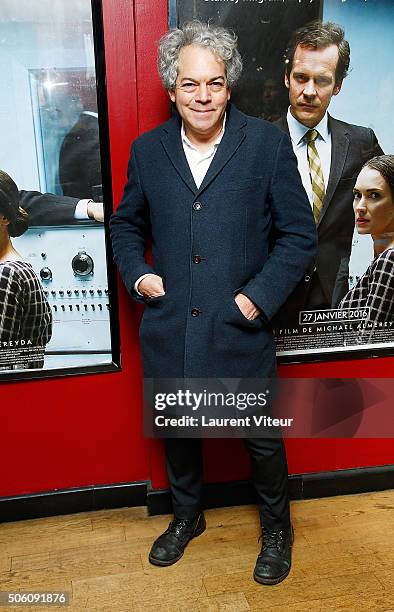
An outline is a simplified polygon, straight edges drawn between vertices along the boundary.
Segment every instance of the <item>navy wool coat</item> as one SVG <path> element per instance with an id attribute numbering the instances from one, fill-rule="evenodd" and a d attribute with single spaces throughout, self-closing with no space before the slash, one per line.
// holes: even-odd
<path id="1" fill-rule="evenodd" d="M 125 285 L 132 296 L 146 304 L 140 330 L 144 376 L 163 378 L 202 377 L 235 377 L 256 378 L 273 376 L 276 368 L 274 341 L 270 321 L 300 280 L 313 259 L 316 247 L 316 230 L 311 208 L 301 182 L 289 137 L 274 125 L 245 115 L 229 103 L 224 135 L 200 188 L 196 187 L 182 147 L 180 118 L 176 115 L 156 129 L 142 135 L 132 144 L 128 172 L 128 179 L 121 202 L 110 220 L 114 257 Z M 144 301 L 134 290 L 134 283 L 142 275 L 151 271 L 163 277 L 165 296 Z M 234 296 L 242 290 L 263 312 L 256 320 L 250 321 L 245 318 L 234 301 Z M 153 267 L 145 262 L 146 243 L 149 236 L 152 240 Z"/>

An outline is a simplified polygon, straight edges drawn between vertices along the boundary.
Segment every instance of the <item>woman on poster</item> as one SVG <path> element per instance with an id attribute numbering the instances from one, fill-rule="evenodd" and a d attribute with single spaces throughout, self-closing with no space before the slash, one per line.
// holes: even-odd
<path id="1" fill-rule="evenodd" d="M 387 333 L 387 324 L 394 319 L 394 155 L 382 155 L 373 158 L 365 163 L 358 176 L 354 190 L 354 209 L 357 232 L 361 235 L 370 234 L 373 240 L 374 258 L 364 274 L 360 278 L 355 286 L 348 292 L 339 305 L 340 309 L 356 309 L 365 311 L 365 317 L 359 325 L 359 329 L 356 340 L 357 344 L 367 344 L 373 342 L 383 341 L 383 334 Z"/>
<path id="2" fill-rule="evenodd" d="M 52 314 L 41 285 L 30 263 L 25 262 L 13 245 L 10 237 L 22 235 L 28 228 L 28 215 L 19 205 L 19 194 L 17 186 L 8 174 L 0 170 L 0 370 L 9 369 L 26 369 L 43 367 L 45 347 L 51 338 L 52 330 Z"/>

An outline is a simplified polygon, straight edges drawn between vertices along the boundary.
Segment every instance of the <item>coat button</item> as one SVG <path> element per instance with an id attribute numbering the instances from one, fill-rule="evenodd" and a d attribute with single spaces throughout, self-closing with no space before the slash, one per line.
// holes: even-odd
<path id="1" fill-rule="evenodd" d="M 201 314 L 201 310 L 197 308 L 192 308 L 191 313 L 192 316 L 195 317 L 199 316 Z"/>
<path id="2" fill-rule="evenodd" d="M 193 262 L 194 264 L 198 264 L 201 263 L 202 259 L 201 256 L 197 255 L 194 255 L 193 258 Z"/>
<path id="3" fill-rule="evenodd" d="M 306 281 L 304 282 L 309 282 L 311 278 L 309 275 L 306 275 L 304 279 Z"/>
<path id="4" fill-rule="evenodd" d="M 193 208 L 196 212 L 197 211 L 201 210 L 202 206 L 202 203 L 197 201 L 193 203 Z"/>

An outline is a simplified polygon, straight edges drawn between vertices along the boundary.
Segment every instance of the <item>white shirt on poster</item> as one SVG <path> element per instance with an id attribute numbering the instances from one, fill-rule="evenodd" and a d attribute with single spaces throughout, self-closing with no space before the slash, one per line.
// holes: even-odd
<path id="1" fill-rule="evenodd" d="M 294 152 L 297 158 L 298 168 L 303 184 L 311 205 L 313 207 L 313 196 L 307 156 L 307 144 L 305 139 L 305 135 L 311 128 L 304 125 L 294 118 L 289 109 L 287 115 L 287 123 Z M 331 135 L 328 129 L 328 116 L 326 112 L 324 116 L 315 128 L 319 134 L 315 142 L 317 151 L 320 159 L 326 192 L 330 173 L 332 144 Z"/>

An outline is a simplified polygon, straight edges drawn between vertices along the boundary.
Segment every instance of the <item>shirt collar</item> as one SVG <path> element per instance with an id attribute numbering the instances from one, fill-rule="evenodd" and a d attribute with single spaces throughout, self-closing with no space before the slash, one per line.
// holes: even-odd
<path id="1" fill-rule="evenodd" d="M 84 110 L 81 114 L 83 114 L 87 115 L 92 116 L 98 119 L 98 113 L 91 111 Z"/>
<path id="2" fill-rule="evenodd" d="M 225 130 L 226 119 L 226 115 L 225 113 L 223 120 L 222 129 L 220 133 L 216 139 L 212 144 L 212 149 L 218 146 L 220 143 L 223 137 Z M 191 142 L 186 135 L 183 121 L 182 120 L 181 133 L 181 137 L 183 142 L 189 147 L 195 150 L 198 150 Z"/>
<path id="3" fill-rule="evenodd" d="M 303 138 L 310 128 L 304 125 L 296 119 L 293 116 L 290 111 L 290 106 L 287 113 L 287 120 L 290 136 L 293 143 L 297 146 L 303 144 Z M 328 123 L 328 113 L 326 112 L 319 124 L 314 127 L 319 133 L 320 137 L 326 142 L 327 142 L 329 136 Z"/>

